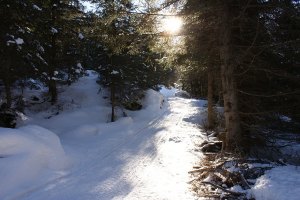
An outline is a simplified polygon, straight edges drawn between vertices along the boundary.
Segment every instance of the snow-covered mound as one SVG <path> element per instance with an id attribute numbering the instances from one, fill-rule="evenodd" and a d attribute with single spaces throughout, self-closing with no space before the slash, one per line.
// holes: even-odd
<path id="1" fill-rule="evenodd" d="M 168 88 L 164 86 L 161 86 L 160 93 L 161 93 L 166 97 L 174 97 L 176 93 L 177 91 L 178 93 L 178 89 L 177 89 L 173 87 Z"/>
<path id="2" fill-rule="evenodd" d="M 41 174 L 42 174 L 65 169 L 69 166 L 69 160 L 65 154 L 58 137 L 50 131 L 38 126 L 26 126 L 18 129 L 0 128 L 0 176 L 2 181 L 0 181 L 0 200 L 8 193 L 13 193 L 13 191 L 17 191 L 21 188 L 31 187 L 30 186 L 36 178 L 40 178 Z"/>
<path id="3" fill-rule="evenodd" d="M 300 196 L 300 168 L 296 166 L 285 166 L 281 167 L 277 167 L 271 170 L 266 172 L 266 174 L 257 179 L 256 183 L 252 191 L 254 195 L 256 200 L 298 200 Z"/>
<path id="4" fill-rule="evenodd" d="M 57 104 L 53 106 L 49 104 L 43 105 L 36 105 L 41 107 L 34 109 L 38 111 L 32 111 L 32 108 L 27 112 L 28 116 L 28 120 L 23 123 L 28 124 L 36 124 L 43 127 L 49 129 L 59 135 L 81 126 L 83 124 L 87 125 L 88 124 L 105 123 L 109 121 L 110 117 L 111 108 L 110 107 L 109 100 L 102 98 L 107 96 L 106 90 L 100 88 L 100 87 L 96 82 L 98 78 L 98 74 L 96 72 L 88 70 L 87 73 L 89 75 L 80 78 L 78 81 L 69 86 L 63 86 L 60 90 Z"/>
<path id="5" fill-rule="evenodd" d="M 143 105 L 147 111 L 148 110 L 154 112 L 160 111 L 161 110 L 163 105 L 165 100 L 164 101 L 164 96 L 158 92 L 155 91 L 151 89 L 146 91 L 146 95 L 144 100 Z"/>
<path id="6" fill-rule="evenodd" d="M 143 100 L 142 99 L 142 104 L 143 106 L 141 110 L 137 112 L 127 111 L 128 115 L 134 119 L 134 121 L 145 120 L 150 120 L 156 117 L 166 109 L 168 104 L 167 103 L 164 96 L 159 92 L 150 89 L 145 92 L 145 96 Z"/>

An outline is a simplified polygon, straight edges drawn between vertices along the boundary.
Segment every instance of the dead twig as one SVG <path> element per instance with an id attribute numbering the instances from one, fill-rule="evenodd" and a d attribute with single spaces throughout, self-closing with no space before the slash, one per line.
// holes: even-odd
<path id="1" fill-rule="evenodd" d="M 203 184 L 207 184 L 211 185 L 216 188 L 221 189 L 223 191 L 233 195 L 238 196 L 244 195 L 244 193 L 236 192 L 231 191 L 223 187 L 213 183 L 211 182 L 204 181 L 200 182 Z"/>

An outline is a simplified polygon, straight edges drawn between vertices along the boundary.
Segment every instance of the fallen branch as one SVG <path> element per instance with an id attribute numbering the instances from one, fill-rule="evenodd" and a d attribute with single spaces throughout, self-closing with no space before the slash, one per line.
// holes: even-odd
<path id="1" fill-rule="evenodd" d="M 210 172 L 210 171 L 214 171 L 216 169 L 212 167 L 201 167 L 203 168 L 193 170 L 188 172 L 190 174 L 197 173 L 201 173 L 205 171 Z"/>
<path id="2" fill-rule="evenodd" d="M 244 195 L 244 193 L 236 192 L 231 191 L 223 187 L 213 183 L 211 182 L 204 181 L 200 182 L 203 184 L 207 184 L 211 185 L 216 188 L 221 189 L 223 191 L 233 195 L 238 196 Z"/>
<path id="3" fill-rule="evenodd" d="M 193 166 L 194 169 L 198 169 L 202 167 L 200 166 Z"/>
<path id="4" fill-rule="evenodd" d="M 211 198 L 219 198 L 221 196 L 217 194 L 215 195 L 203 195 L 200 197 Z"/>
<path id="5" fill-rule="evenodd" d="M 245 178 L 242 173 L 238 174 L 240 175 L 241 180 L 243 183 L 247 188 L 248 189 L 252 188 L 251 187 L 248 183 L 246 179 Z"/>
<path id="6" fill-rule="evenodd" d="M 191 174 L 196 173 L 200 173 L 205 171 L 209 172 L 212 171 L 216 171 L 217 169 L 221 169 L 222 165 L 224 165 L 224 162 L 220 163 L 218 163 L 214 165 L 208 167 L 204 167 L 198 168 L 194 170 L 189 171 L 188 173 Z"/>
<path id="7" fill-rule="evenodd" d="M 190 171 L 187 173 L 191 174 L 196 173 L 200 173 L 205 169 L 197 169 L 195 170 Z"/>

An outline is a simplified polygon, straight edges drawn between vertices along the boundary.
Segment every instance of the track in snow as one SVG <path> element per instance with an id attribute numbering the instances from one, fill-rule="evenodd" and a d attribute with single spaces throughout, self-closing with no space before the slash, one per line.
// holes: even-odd
<path id="1" fill-rule="evenodd" d="M 194 142 L 201 140 L 201 133 L 195 123 L 201 121 L 199 114 L 199 101 L 177 98 L 169 98 L 170 106 L 167 111 L 147 125 L 134 131 L 127 137 L 122 137 L 111 146 L 107 146 L 104 142 L 100 152 L 92 149 L 97 147 L 91 146 L 90 156 L 80 163 L 79 167 L 75 168 L 68 174 L 55 179 L 33 189 L 18 195 L 15 199 L 48 200 L 65 200 L 70 199 L 74 200 L 91 199 L 103 200 L 118 199 L 126 199 L 130 200 L 139 199 L 170 199 L 174 200 L 179 199 L 194 199 L 187 183 L 189 179 L 188 172 L 192 167 L 193 163 L 198 162 L 198 156 L 194 149 Z"/>

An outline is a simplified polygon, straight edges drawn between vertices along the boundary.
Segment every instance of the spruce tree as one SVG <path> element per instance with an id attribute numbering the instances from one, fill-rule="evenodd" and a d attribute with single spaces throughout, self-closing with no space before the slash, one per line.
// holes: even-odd
<path id="1" fill-rule="evenodd" d="M 18 79 L 20 81 L 26 77 L 31 71 L 30 67 L 28 65 L 32 56 L 29 52 L 30 47 L 30 43 L 33 37 L 32 32 L 33 25 L 31 19 L 31 12 L 33 12 L 32 4 L 28 1 L 15 0 L 13 1 L 4 1 L 6 0 L 0 2 L 0 15 L 1 19 L 0 26 L 0 40 L 1 44 L 0 53 L 0 78 L 3 83 L 5 87 L 6 101 L 8 107 L 12 107 L 12 93 L 11 88 Z"/>
<path id="2" fill-rule="evenodd" d="M 75 80 L 78 75 L 82 74 L 83 70 L 81 62 L 81 43 L 84 37 L 80 30 L 80 26 L 82 22 L 84 13 L 80 9 L 80 4 L 76 1 L 67 1 L 49 0 L 36 4 L 41 11 L 36 16 L 34 33 L 36 37 L 35 43 L 37 47 L 36 57 L 40 60 L 36 66 L 41 78 L 48 86 L 52 104 L 54 104 L 57 100 L 58 93 L 57 92 L 57 82 L 62 83 L 70 83 Z"/>

